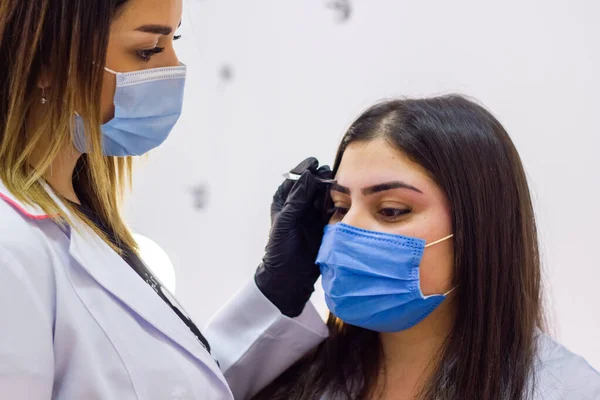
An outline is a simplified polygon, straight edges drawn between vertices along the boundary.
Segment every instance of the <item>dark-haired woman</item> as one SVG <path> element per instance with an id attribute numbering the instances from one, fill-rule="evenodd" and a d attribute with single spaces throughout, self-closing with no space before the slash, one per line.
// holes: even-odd
<path id="1" fill-rule="evenodd" d="M 256 398 L 272 400 L 409 399 L 434 400 L 600 400 L 600 375 L 581 358 L 553 341 L 544 332 L 538 240 L 529 189 L 519 155 L 504 128 L 486 109 L 463 97 L 451 96 L 427 99 L 397 100 L 376 105 L 357 118 L 341 142 L 334 169 L 336 182 L 330 186 L 334 212 L 325 232 L 317 260 L 321 272 L 327 305 L 332 312 L 328 322 L 331 336 L 309 355 L 287 371 Z"/>

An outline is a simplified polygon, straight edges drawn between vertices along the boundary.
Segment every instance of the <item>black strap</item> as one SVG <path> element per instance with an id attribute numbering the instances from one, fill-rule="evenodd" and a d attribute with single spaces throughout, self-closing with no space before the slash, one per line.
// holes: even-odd
<path id="1" fill-rule="evenodd" d="M 102 231 L 106 234 L 108 238 L 117 248 L 121 249 L 123 259 L 158 295 L 179 317 L 185 324 L 195 335 L 206 350 L 210 353 L 211 349 L 209 343 L 192 320 L 185 315 L 179 308 L 170 301 L 164 293 L 162 286 L 140 258 L 130 247 L 117 241 L 114 231 L 108 229 L 95 212 L 89 206 L 73 204 Z"/>

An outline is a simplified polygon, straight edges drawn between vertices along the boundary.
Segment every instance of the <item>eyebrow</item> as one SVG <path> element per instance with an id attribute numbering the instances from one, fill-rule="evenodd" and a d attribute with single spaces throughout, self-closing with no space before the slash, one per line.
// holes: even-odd
<path id="1" fill-rule="evenodd" d="M 364 188 L 360 191 L 366 196 L 386 191 L 397 189 L 405 189 L 417 192 L 417 193 L 424 194 L 421 190 L 413 186 L 401 181 L 391 181 Z M 331 191 L 336 191 L 348 195 L 351 193 L 350 189 L 335 183 L 331 187 Z"/>
<path id="2" fill-rule="evenodd" d="M 149 24 L 151 25 L 144 25 L 139 27 L 135 29 L 137 31 L 154 34 L 165 35 L 165 36 L 171 34 L 173 30 L 171 27 L 167 26 L 154 24 Z M 180 22 L 178 27 L 181 26 L 181 22 Z"/>

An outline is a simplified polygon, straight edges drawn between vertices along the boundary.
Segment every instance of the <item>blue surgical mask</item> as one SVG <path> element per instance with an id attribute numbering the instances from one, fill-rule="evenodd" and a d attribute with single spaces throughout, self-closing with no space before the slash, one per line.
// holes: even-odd
<path id="1" fill-rule="evenodd" d="M 109 72 L 116 75 L 116 89 L 114 98 L 115 114 L 113 119 L 101 127 L 104 155 L 121 157 L 142 155 L 157 147 L 165 141 L 181 114 L 183 101 L 186 73 L 186 66 L 182 66 L 150 69 L 125 73 L 120 73 L 104 68 Z M 84 154 L 87 148 L 83 121 L 81 117 L 76 116 L 75 135 L 75 147 Z"/>
<path id="2" fill-rule="evenodd" d="M 328 307 L 334 315 L 348 324 L 379 332 L 396 332 L 411 328 L 428 316 L 445 298 L 448 293 L 424 296 L 420 288 L 420 275 L 419 266 L 425 248 L 449 239 L 451 235 L 427 245 L 425 240 L 392 234 L 364 230 L 341 223 L 326 226 L 321 247 L 317 259 L 322 275 L 322 282 Z"/>

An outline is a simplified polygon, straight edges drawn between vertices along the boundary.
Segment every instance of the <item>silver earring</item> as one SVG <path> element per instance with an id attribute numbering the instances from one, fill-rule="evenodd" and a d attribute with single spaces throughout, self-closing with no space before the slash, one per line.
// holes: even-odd
<path id="1" fill-rule="evenodd" d="M 42 91 L 41 104 L 44 105 L 48 103 L 48 99 L 47 98 L 45 88 L 42 88 Z"/>

